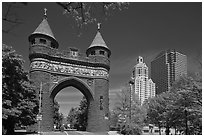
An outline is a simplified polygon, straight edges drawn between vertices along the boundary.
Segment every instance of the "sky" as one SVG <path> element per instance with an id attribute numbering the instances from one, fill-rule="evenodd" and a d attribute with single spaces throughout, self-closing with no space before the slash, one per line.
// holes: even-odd
<path id="1" fill-rule="evenodd" d="M 112 53 L 110 59 L 111 62 L 109 90 L 110 98 L 110 108 L 113 108 L 116 93 L 120 91 L 121 87 L 129 80 L 133 68 L 136 63 L 137 56 L 142 56 L 149 69 L 151 68 L 150 63 L 161 51 L 169 49 L 176 49 L 177 51 L 187 55 L 188 62 L 188 72 L 194 72 L 201 71 L 201 67 L 197 61 L 202 59 L 202 2 L 188 3 L 183 2 L 181 3 L 148 3 L 150 2 L 142 3 L 135 2 L 129 4 L 128 9 L 112 12 L 110 16 L 107 17 L 107 19 L 101 20 L 101 29 L 100 31 L 104 40 Z M 55 3 L 41 3 L 28 3 L 28 5 L 17 8 L 13 12 L 18 15 L 18 17 L 22 19 L 23 23 L 15 27 L 8 33 L 2 33 L 2 41 L 3 43 L 13 47 L 17 52 L 17 53 L 22 55 L 25 62 L 24 67 L 28 71 L 30 62 L 28 57 L 29 49 L 28 37 L 37 27 L 43 19 L 44 8 L 47 8 L 48 21 L 53 33 L 59 44 L 59 49 L 64 50 L 73 47 L 80 49 L 80 52 L 85 53 L 87 48 L 90 46 L 97 32 L 97 23 L 89 24 L 79 30 L 72 17 L 63 14 L 63 9 Z M 78 105 L 83 95 L 80 91 L 72 87 L 69 87 L 62 90 L 57 94 L 56 98 L 60 105 L 60 111 L 66 115 L 67 115 L 71 107 L 79 106 Z M 6 11 L 3 3 L 2 7 L 3 13 Z M 3 28 L 7 25 L 3 22 Z M 101 15 L 102 19 L 105 16 Z"/>

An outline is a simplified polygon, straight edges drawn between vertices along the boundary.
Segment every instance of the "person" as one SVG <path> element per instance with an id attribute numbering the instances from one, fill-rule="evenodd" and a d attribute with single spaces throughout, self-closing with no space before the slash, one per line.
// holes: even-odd
<path id="1" fill-rule="evenodd" d="M 125 129 L 125 125 L 123 125 L 121 130 L 121 134 L 125 135 L 126 134 Z"/>
<path id="2" fill-rule="evenodd" d="M 61 125 L 60 130 L 62 132 L 64 132 L 64 125 Z"/>

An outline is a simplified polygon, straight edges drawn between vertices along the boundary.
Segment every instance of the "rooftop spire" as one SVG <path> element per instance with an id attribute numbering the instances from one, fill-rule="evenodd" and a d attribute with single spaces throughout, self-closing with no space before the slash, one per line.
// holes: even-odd
<path id="1" fill-rule="evenodd" d="M 89 48 L 99 46 L 100 47 L 104 47 L 108 49 L 109 49 L 106 44 L 101 35 L 100 31 L 99 31 L 101 28 L 101 23 L 97 23 L 97 30 L 98 30 L 96 35 L 93 41 L 92 42 L 92 43 L 89 47 Z"/>
<path id="2" fill-rule="evenodd" d="M 44 8 L 44 16 L 46 20 L 47 18 L 47 8 Z"/>
<path id="3" fill-rule="evenodd" d="M 101 23 L 97 23 L 98 28 L 98 32 L 99 31 L 101 27 Z"/>

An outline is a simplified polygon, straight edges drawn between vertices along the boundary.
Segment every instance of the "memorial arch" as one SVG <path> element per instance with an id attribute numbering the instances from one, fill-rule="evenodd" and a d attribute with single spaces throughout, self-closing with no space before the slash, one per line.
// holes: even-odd
<path id="1" fill-rule="evenodd" d="M 89 103 L 88 108 L 88 122 L 87 131 L 94 132 L 105 132 L 109 130 L 109 77 L 110 63 L 109 59 L 111 52 L 104 41 L 101 35 L 99 26 L 95 37 L 93 41 L 86 51 L 86 54 L 80 53 L 78 49 L 74 48 L 70 48 L 67 50 L 62 51 L 58 50 L 59 44 L 54 36 L 50 27 L 47 20 L 47 16 L 45 13 L 43 20 L 37 28 L 29 37 L 29 48 L 30 70 L 30 79 L 32 80 L 38 94 L 40 105 L 40 113 L 42 116 L 42 120 L 39 126 L 40 126 L 41 131 L 45 132 L 54 130 L 54 124 L 53 115 L 54 117 L 53 101 L 57 93 L 62 89 L 67 87 L 72 86 L 76 88 L 83 93 Z"/>

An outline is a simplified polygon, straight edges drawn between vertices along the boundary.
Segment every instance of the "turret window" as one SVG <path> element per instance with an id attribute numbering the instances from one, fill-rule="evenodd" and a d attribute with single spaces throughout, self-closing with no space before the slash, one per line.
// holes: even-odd
<path id="1" fill-rule="evenodd" d="M 46 44 L 46 40 L 44 39 L 40 39 L 40 43 L 45 44 Z"/>
<path id="2" fill-rule="evenodd" d="M 31 42 L 31 44 L 35 44 L 35 40 L 34 38 Z"/>
<path id="3" fill-rule="evenodd" d="M 53 47 L 54 49 L 55 45 L 52 41 L 51 43 L 51 47 Z"/>
<path id="4" fill-rule="evenodd" d="M 78 56 L 78 52 L 76 51 L 71 51 L 71 56 L 73 57 L 77 57 Z"/>
<path id="5" fill-rule="evenodd" d="M 91 55 L 95 55 L 95 51 L 91 51 Z"/>
<path id="6" fill-rule="evenodd" d="M 105 53 L 105 52 L 101 50 L 99 51 L 100 55 L 104 55 Z"/>

